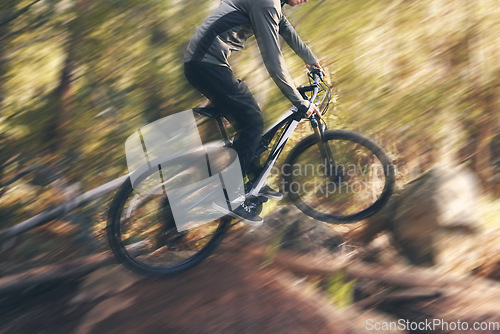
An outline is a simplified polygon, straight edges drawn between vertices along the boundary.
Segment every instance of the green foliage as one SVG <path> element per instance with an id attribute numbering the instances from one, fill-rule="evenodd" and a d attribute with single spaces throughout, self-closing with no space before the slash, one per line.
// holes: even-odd
<path id="1" fill-rule="evenodd" d="M 266 251 L 263 257 L 261 265 L 261 269 L 271 264 L 273 260 L 273 259 L 279 250 L 284 244 L 283 240 L 286 233 L 289 227 L 290 226 L 284 226 L 272 239 L 269 245 L 267 246 Z"/>
<path id="2" fill-rule="evenodd" d="M 219 0 L 158 0 L 42 0 L 23 11 L 33 1 L 1 0 L 0 5 L 0 164 L 15 156 L 16 164 L 3 176 L 7 179 L 24 167 L 47 163 L 62 166 L 67 180 L 81 183 L 83 190 L 94 188 L 126 172 L 123 142 L 134 130 L 158 118 L 193 107 L 205 100 L 185 80 L 182 68 L 182 55 L 191 36 L 209 12 L 219 4 Z M 317 55 L 335 83 L 338 99 L 328 118 L 329 126 L 354 129 L 373 137 L 400 161 L 408 162 L 415 159 L 424 166 L 443 151 L 472 153 L 470 149 L 481 130 L 481 124 L 499 125 L 494 111 L 498 103 L 500 36 L 500 8 L 494 0 L 455 2 L 451 0 L 421 2 L 388 0 L 317 1 L 291 8 L 285 7 L 286 14 L 299 33 Z M 290 106 L 269 77 L 262 63 L 255 40 L 250 40 L 244 52 L 232 56 L 234 72 L 246 81 L 262 108 L 266 124 L 271 124 Z M 298 85 L 306 82 L 304 63 L 284 44 L 283 51 L 292 76 Z M 310 134 L 309 126 L 302 126 L 290 144 Z M 46 207 L 48 195 L 36 197 L 37 212 Z M 16 209 L 14 221 L 25 216 Z"/>
<path id="3" fill-rule="evenodd" d="M 352 304 L 354 296 L 354 291 L 356 280 L 348 280 L 347 275 L 344 271 L 338 271 L 335 275 L 331 277 L 326 281 L 325 288 L 326 292 L 329 296 L 332 303 L 339 307 L 346 307 Z"/>
<path id="4" fill-rule="evenodd" d="M 201 101 L 199 94 L 188 85 L 182 74 L 182 54 L 186 44 L 196 27 L 217 3 L 210 1 L 145 1 L 123 0 L 95 2 L 77 1 L 42 1 L 9 24 L 9 31 L 21 31 L 5 41 L 2 56 L 9 60 L 2 67 L 7 70 L 3 88 L 2 125 L 13 130 L 2 132 L 27 154 L 26 160 L 36 159 L 47 147 L 47 134 L 56 123 L 69 146 L 56 153 L 69 155 L 68 151 L 74 152 L 68 166 L 69 171 L 87 161 L 97 174 L 109 169 L 99 158 L 103 151 L 113 156 L 109 160 L 123 164 L 121 144 L 128 134 L 138 127 L 163 116 L 189 108 Z M 460 99 L 474 83 L 468 80 L 471 72 L 482 69 L 486 82 L 493 80 L 498 67 L 487 56 L 482 59 L 493 67 L 470 63 L 479 53 L 490 52 L 488 41 L 494 41 L 497 25 L 493 15 L 477 4 L 454 9 L 446 0 L 438 5 L 431 2 L 416 3 L 397 1 L 362 1 L 358 0 L 314 3 L 286 9 L 290 21 L 299 23 L 297 29 L 334 77 L 339 91 L 336 126 L 354 128 L 366 133 L 383 136 L 388 141 L 421 139 L 420 149 L 441 142 L 434 116 L 443 112 L 448 116 L 481 118 L 481 109 L 475 108 L 474 97 Z M 270 123 L 289 105 L 268 77 L 260 61 L 255 43 L 251 42 L 243 53 L 233 56 L 236 73 L 245 78 L 261 103 L 266 121 Z M 64 97 L 56 92 L 66 56 L 74 61 L 70 90 Z M 283 46 L 290 70 L 298 83 L 305 81 L 303 65 L 287 46 Z M 30 3 L 26 1 L 6 1 L 1 3 L 4 13 L 21 9 Z M 65 120 L 61 120 L 61 98 L 70 100 L 66 108 Z M 40 24 L 31 30 L 25 28 Z M 470 47 L 477 44 L 481 50 Z"/>

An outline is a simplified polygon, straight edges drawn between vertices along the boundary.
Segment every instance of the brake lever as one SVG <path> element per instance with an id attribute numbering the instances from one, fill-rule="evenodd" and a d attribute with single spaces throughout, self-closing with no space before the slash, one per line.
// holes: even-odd
<path id="1" fill-rule="evenodd" d="M 322 72 L 321 68 L 317 67 L 313 65 L 312 67 L 311 65 L 311 68 L 310 73 L 314 75 L 314 74 L 318 75 L 321 80 L 322 80 L 324 76 L 323 74 L 323 70 Z"/>

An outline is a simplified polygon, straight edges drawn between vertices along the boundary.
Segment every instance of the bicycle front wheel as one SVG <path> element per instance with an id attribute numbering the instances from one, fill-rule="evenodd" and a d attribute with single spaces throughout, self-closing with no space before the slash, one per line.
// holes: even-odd
<path id="1" fill-rule="evenodd" d="M 224 217 L 200 224 L 194 223 L 192 228 L 179 231 L 176 226 L 168 198 L 164 193 L 153 190 L 145 192 L 137 192 L 137 186 L 133 186 L 129 177 L 123 184 L 117 193 L 113 201 L 108 214 L 107 236 L 111 249 L 116 257 L 125 267 L 139 274 L 154 276 L 169 276 L 186 270 L 194 266 L 210 255 L 222 240 L 231 220 L 230 218 Z M 151 169 L 145 172 L 134 181 L 135 185 L 146 185 L 154 183 L 160 176 L 161 170 Z"/>
<path id="2" fill-rule="evenodd" d="M 287 158 L 283 167 L 284 185 L 285 191 L 293 203 L 306 214 L 318 220 L 333 223 L 346 223 L 362 220 L 372 215 L 382 208 L 388 200 L 392 193 L 394 185 L 394 169 L 388 157 L 380 147 L 368 138 L 356 132 L 341 130 L 329 130 L 324 133 L 324 140 L 320 142 L 314 134 L 303 140 L 295 147 Z"/>

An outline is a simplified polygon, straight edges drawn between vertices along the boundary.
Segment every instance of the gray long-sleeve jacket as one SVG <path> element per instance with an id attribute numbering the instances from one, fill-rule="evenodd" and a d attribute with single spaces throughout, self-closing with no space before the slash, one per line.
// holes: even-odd
<path id="1" fill-rule="evenodd" d="M 239 51 L 243 48 L 247 39 L 255 34 L 257 42 L 267 69 L 272 78 L 286 97 L 301 111 L 306 110 L 309 106 L 309 102 L 303 99 L 296 89 L 288 71 L 279 45 L 278 35 L 282 36 L 288 45 L 304 60 L 306 64 L 312 65 L 318 60 L 300 38 L 290 23 L 282 13 L 280 0 L 224 0 L 216 10 L 209 15 L 198 29 L 189 44 L 183 62 L 198 61 L 227 66 L 229 67 L 228 59 L 232 51 Z"/>

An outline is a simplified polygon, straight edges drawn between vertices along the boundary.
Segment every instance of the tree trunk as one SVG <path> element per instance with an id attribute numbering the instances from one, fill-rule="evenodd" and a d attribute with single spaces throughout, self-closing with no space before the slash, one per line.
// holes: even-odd
<path id="1" fill-rule="evenodd" d="M 102 253 L 96 254 L 86 257 L 80 258 L 71 262 L 61 264 L 49 265 L 42 267 L 32 269 L 25 272 L 0 278 L 0 294 L 12 293 L 25 289 L 32 289 L 38 286 L 46 284 L 54 283 L 68 279 L 81 277 L 94 271 L 99 268 L 109 264 L 116 263 L 116 259 L 110 251 L 107 251 Z M 139 242 L 126 248 L 133 254 L 140 254 L 145 246 L 145 242 Z"/>
<path id="2" fill-rule="evenodd" d="M 89 191 L 70 200 L 52 209 L 44 211 L 39 214 L 11 227 L 0 231 L 0 241 L 2 242 L 23 233 L 36 227 L 47 223 L 55 219 L 63 217 L 64 215 L 77 208 L 93 201 L 113 191 L 121 185 L 129 175 L 125 175 Z"/>
<path id="3" fill-rule="evenodd" d="M 491 147 L 491 143 L 494 136 L 494 116 L 493 103 L 494 97 L 490 94 L 489 94 L 483 98 L 484 107 L 483 112 L 479 121 L 478 130 L 478 135 L 477 144 L 475 152 L 475 165 L 474 167 L 480 179 L 482 187 L 485 191 L 489 191 L 493 190 L 493 185 L 491 182 L 493 178 L 493 172 Z"/>
<path id="4" fill-rule="evenodd" d="M 475 103 L 481 109 L 481 113 L 477 116 L 478 134 L 474 156 L 474 168 L 480 179 L 482 187 L 485 191 L 491 191 L 493 186 L 491 183 L 493 176 L 491 145 L 493 137 L 495 124 L 495 91 L 498 87 L 498 78 L 492 77 L 488 77 L 486 58 L 484 54 L 484 35 L 483 30 L 487 29 L 482 25 L 483 17 L 478 17 L 477 8 L 481 9 L 482 3 L 478 3 L 467 1 L 465 2 L 468 14 L 468 24 L 467 31 L 469 44 L 468 49 L 469 53 L 468 78 L 471 83 L 471 98 Z"/>
<path id="5" fill-rule="evenodd" d="M 46 109 L 53 112 L 51 116 L 48 129 L 47 130 L 47 140 L 49 143 L 49 149 L 51 153 L 56 153 L 64 141 L 62 140 L 65 136 L 67 131 L 66 128 L 70 121 L 70 114 L 71 94 L 70 90 L 72 77 L 72 73 L 74 66 L 74 62 L 72 52 L 68 52 L 62 68 L 59 80 L 59 83 L 48 103 L 52 104 Z M 67 49 L 71 49 L 70 45 Z"/>
<path id="6" fill-rule="evenodd" d="M 0 3 L 0 114 L 4 114 L 3 112 L 5 96 L 5 91 L 4 84 L 6 80 L 6 76 L 8 69 L 6 55 L 10 40 L 9 35 L 11 23 L 9 16 L 14 11 L 16 2 L 14 1 L 10 1 L 2 0 Z M 9 154 L 7 152 L 5 136 L 0 132 L 0 167 L 5 162 L 4 159 L 8 159 Z"/>

